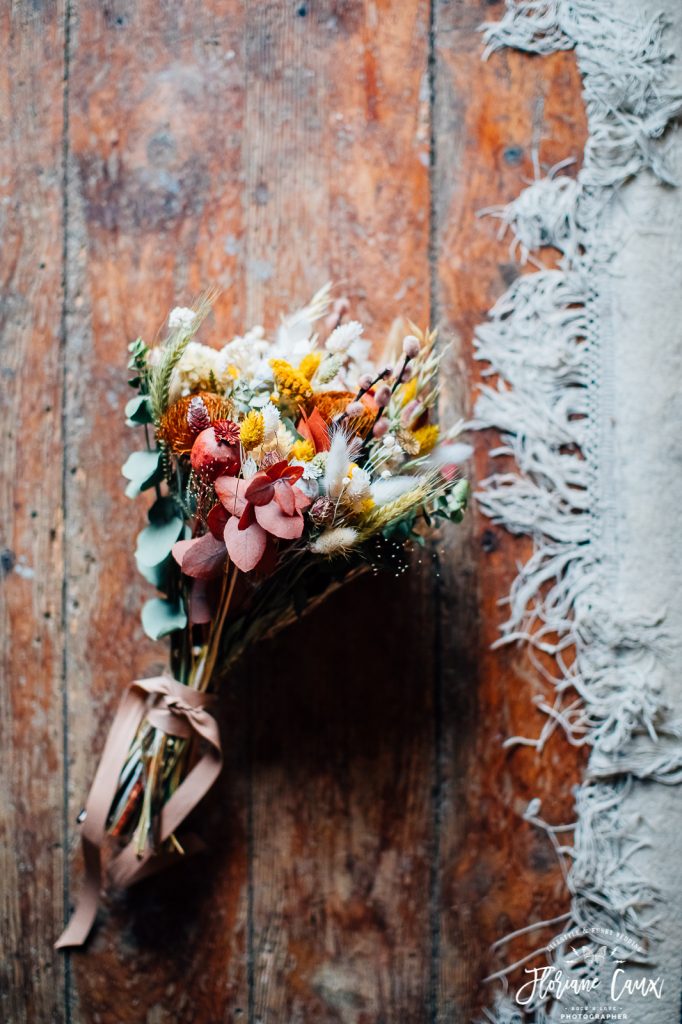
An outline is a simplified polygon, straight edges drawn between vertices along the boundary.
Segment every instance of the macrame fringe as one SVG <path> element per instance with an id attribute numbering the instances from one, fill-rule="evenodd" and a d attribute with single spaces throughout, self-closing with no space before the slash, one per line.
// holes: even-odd
<path id="1" fill-rule="evenodd" d="M 497 473 L 482 483 L 478 499 L 484 513 L 513 533 L 533 536 L 534 551 L 514 582 L 508 599 L 509 615 L 498 643 L 525 642 L 552 696 L 537 702 L 547 719 L 538 737 L 510 737 L 506 744 L 527 744 L 541 750 L 555 728 L 562 727 L 570 743 L 591 748 L 586 779 L 576 792 L 576 825 L 556 830 L 542 821 L 537 800 L 530 804 L 525 818 L 546 831 L 563 866 L 572 904 L 560 934 L 547 948 L 548 961 L 572 978 L 586 977 L 589 965 L 577 961 L 569 943 L 576 928 L 598 944 L 606 929 L 630 941 L 624 956 L 656 935 L 657 894 L 631 867 L 632 854 L 642 846 L 638 822 L 625 819 L 624 800 L 635 778 L 671 783 L 682 782 L 682 724 L 669 722 L 660 687 L 661 658 L 666 646 L 661 613 L 655 609 L 648 618 L 628 619 L 613 607 L 609 561 L 613 513 L 609 489 L 610 450 L 600 424 L 607 422 L 611 404 L 610 342 L 607 317 L 601 313 L 611 286 L 609 266 L 617 246 L 603 229 L 616 189 L 646 168 L 662 182 L 674 184 L 660 139 L 671 119 L 682 111 L 682 97 L 669 89 L 663 15 L 633 25 L 615 17 L 609 0 L 508 0 L 502 21 L 483 26 L 486 57 L 504 46 L 542 55 L 575 48 L 582 78 L 590 132 L 578 180 L 558 174 L 570 160 L 539 177 L 509 206 L 489 210 L 513 236 L 512 254 L 541 268 L 535 273 L 519 277 L 497 303 L 475 337 L 476 358 L 487 365 L 473 426 L 500 430 L 503 442 L 493 454 L 513 458 L 518 471 Z M 514 1024 L 531 1016 L 540 1024 L 554 1019 L 551 999 L 521 1007 L 503 990 L 485 1019 L 496 1024 Z M 558 269 L 546 269 L 533 255 L 548 245 L 562 253 Z M 556 674 L 551 676 L 536 657 L 539 652 L 555 656 Z M 503 979 L 519 965 L 512 964 L 492 977 Z M 568 845 L 559 836 L 569 830 L 574 836 Z"/>

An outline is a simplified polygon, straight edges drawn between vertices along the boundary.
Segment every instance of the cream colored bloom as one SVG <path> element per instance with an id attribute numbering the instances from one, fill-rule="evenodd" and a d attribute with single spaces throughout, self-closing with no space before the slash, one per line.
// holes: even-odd
<path id="1" fill-rule="evenodd" d="M 329 557 L 348 553 L 357 541 L 358 532 L 351 527 L 337 527 L 325 531 L 321 534 L 311 543 L 310 548 L 314 553 L 322 556 Z"/>
<path id="2" fill-rule="evenodd" d="M 169 329 L 187 329 L 191 327 L 195 319 L 196 315 L 195 311 L 187 307 L 176 307 L 170 312 L 168 321 Z"/>

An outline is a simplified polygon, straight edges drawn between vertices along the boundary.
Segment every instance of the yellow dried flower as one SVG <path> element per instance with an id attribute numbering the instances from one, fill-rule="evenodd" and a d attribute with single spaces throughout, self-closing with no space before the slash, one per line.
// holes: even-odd
<path id="1" fill-rule="evenodd" d="M 289 453 L 292 457 L 301 461 L 309 461 L 313 459 L 316 453 L 313 445 L 309 440 L 299 439 L 294 442 Z"/>
<path id="2" fill-rule="evenodd" d="M 360 515 L 363 516 L 368 515 L 372 510 L 376 504 L 375 500 L 370 496 L 364 499 L 357 510 Z"/>
<path id="3" fill-rule="evenodd" d="M 307 378 L 298 370 L 291 366 L 287 361 L 280 359 L 272 359 L 270 362 L 279 396 L 296 404 L 307 404 L 313 396 L 313 391 Z"/>
<path id="4" fill-rule="evenodd" d="M 400 397 L 402 405 L 405 406 L 416 398 L 418 386 L 418 378 L 415 376 L 400 387 Z"/>
<path id="5" fill-rule="evenodd" d="M 413 432 L 413 436 L 419 445 L 419 454 L 422 455 L 426 454 L 432 450 L 438 441 L 440 432 L 438 425 L 432 424 L 428 424 L 419 428 Z"/>
<path id="6" fill-rule="evenodd" d="M 312 379 L 320 364 L 322 357 L 322 353 L 319 351 L 314 351 L 307 354 L 301 361 L 299 365 L 299 372 L 309 381 Z"/>
<path id="7" fill-rule="evenodd" d="M 249 450 L 261 444 L 264 438 L 265 431 L 263 415 L 256 410 L 251 410 L 242 422 L 240 428 L 240 441 L 245 450 Z"/>

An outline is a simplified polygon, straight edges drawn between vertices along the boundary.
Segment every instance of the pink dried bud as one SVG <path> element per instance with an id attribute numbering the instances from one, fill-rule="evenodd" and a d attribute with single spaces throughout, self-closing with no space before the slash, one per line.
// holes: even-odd
<path id="1" fill-rule="evenodd" d="M 413 335 L 409 335 L 404 338 L 402 347 L 403 353 L 408 359 L 414 358 L 419 354 L 420 348 L 420 343 L 418 338 Z"/>
<path id="2" fill-rule="evenodd" d="M 349 403 L 345 410 L 347 415 L 352 418 L 362 415 L 365 411 L 365 407 L 362 402 L 358 401 L 354 401 Z"/>
<path id="3" fill-rule="evenodd" d="M 382 384 L 377 389 L 374 396 L 377 405 L 381 408 L 387 407 L 391 397 L 391 388 L 386 384 Z"/>
<path id="4" fill-rule="evenodd" d="M 211 422 L 209 414 L 203 399 L 199 396 L 196 396 L 191 399 L 187 412 L 187 422 L 190 429 L 193 433 L 197 434 L 210 426 Z"/>
<path id="5" fill-rule="evenodd" d="M 374 438 L 381 438 L 386 435 L 389 429 L 388 421 L 384 418 L 377 421 L 374 425 L 372 431 Z"/>
<path id="6" fill-rule="evenodd" d="M 400 379 L 402 383 L 409 381 L 413 375 L 413 368 L 408 363 L 403 368 Z"/>
<path id="7" fill-rule="evenodd" d="M 281 461 L 281 456 L 275 451 L 265 453 L 260 464 L 262 469 L 267 469 Z"/>
<path id="8" fill-rule="evenodd" d="M 393 374 L 393 368 L 390 364 L 383 369 L 380 376 L 385 380 L 389 379 Z"/>
<path id="9" fill-rule="evenodd" d="M 373 377 L 369 374 L 364 374 L 359 378 L 358 385 L 358 389 L 362 391 L 367 391 L 371 387 L 373 383 Z"/>
<path id="10" fill-rule="evenodd" d="M 325 497 L 319 497 L 313 503 L 309 510 L 309 514 L 313 522 L 317 526 L 322 526 L 330 524 L 333 520 L 334 516 L 334 502 Z"/>

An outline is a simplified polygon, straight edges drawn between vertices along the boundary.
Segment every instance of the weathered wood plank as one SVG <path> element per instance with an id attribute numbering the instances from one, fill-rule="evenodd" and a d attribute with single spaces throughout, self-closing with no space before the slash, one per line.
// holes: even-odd
<path id="1" fill-rule="evenodd" d="M 433 838 L 431 796 L 433 775 L 430 586 L 427 573 L 408 580 L 362 580 L 249 659 L 253 707 L 253 850 L 254 1020 L 262 1023 L 421 1021 L 428 1020 L 430 973 L 429 864 Z M 250 7 L 247 32 L 250 74 L 246 111 L 248 309 L 258 317 L 265 300 L 302 298 L 328 276 L 340 282 L 371 337 L 380 340 L 396 314 L 404 312 L 423 323 L 428 317 L 428 94 L 425 90 L 428 46 L 428 4 L 380 5 L 356 1 L 342 5 L 264 3 Z"/>
<path id="2" fill-rule="evenodd" d="M 0 13 L 0 35 L 3 58 L 0 73 L 0 228 L 2 239 L 0 282 L 2 446 L 0 450 L 0 646 L 2 650 L 2 685 L 0 689 L 0 877 L 3 886 L 0 907 L 0 1017 L 8 1024 L 45 1024 L 64 1020 L 64 964 L 50 947 L 63 916 L 62 662 L 62 430 L 61 320 L 62 316 L 62 164 L 64 60 L 63 5 L 4 4 Z"/>
<path id="3" fill-rule="evenodd" d="M 513 930 L 566 911 L 568 902 L 560 871 L 547 838 L 520 818 L 531 797 L 544 799 L 544 810 L 553 824 L 573 820 L 571 788 L 578 779 L 583 757 L 557 733 L 540 757 L 528 747 L 505 752 L 501 746 L 507 735 L 538 735 L 543 720 L 532 703 L 541 686 L 524 650 L 490 650 L 506 611 L 498 605 L 530 549 L 525 539 L 514 539 L 481 516 L 474 506 L 463 530 L 452 534 L 443 556 L 441 634 L 442 692 L 437 713 L 441 723 L 439 875 L 439 1021 L 465 1020 L 492 995 L 481 983 L 485 975 L 540 944 L 536 934 L 491 959 L 490 945 Z M 533 176 L 532 151 L 546 167 L 570 155 L 579 160 L 585 137 L 584 113 L 574 56 L 569 53 L 539 60 L 506 51 L 482 63 L 479 24 L 496 14 L 488 3 L 471 0 L 452 4 L 438 1 L 435 7 L 435 180 L 438 319 L 456 342 L 444 379 L 442 415 L 470 414 L 481 367 L 472 360 L 472 332 L 520 269 L 510 259 L 510 238 L 498 239 L 498 220 L 477 217 L 477 210 L 513 199 Z M 487 453 L 498 441 L 491 431 L 476 436 L 475 478 L 481 480 L 499 467 Z"/>
<path id="4" fill-rule="evenodd" d="M 242 8 L 226 0 L 167 3 L 114 1 L 105 5 L 88 2 L 74 4 L 70 83 L 68 305 L 68 528 L 70 824 L 80 808 L 123 686 L 133 678 L 156 673 L 166 662 L 166 647 L 143 639 L 138 614 L 151 590 L 136 573 L 133 557 L 136 533 L 144 524 L 144 503 L 125 498 L 119 468 L 129 450 L 142 440 L 124 425 L 126 343 L 139 333 L 151 342 L 172 305 L 185 303 L 210 282 L 223 287 L 212 325 L 215 341 L 243 318 L 241 136 L 245 76 Z M 236 685 L 222 705 L 226 722 L 225 768 L 220 782 L 204 806 L 200 826 L 211 843 L 212 853 L 109 901 L 86 955 L 74 955 L 74 1020 L 109 1022 L 246 1020 L 247 777 L 244 766 L 244 696 Z M 78 888 L 77 857 L 73 893 Z"/>

